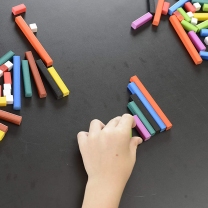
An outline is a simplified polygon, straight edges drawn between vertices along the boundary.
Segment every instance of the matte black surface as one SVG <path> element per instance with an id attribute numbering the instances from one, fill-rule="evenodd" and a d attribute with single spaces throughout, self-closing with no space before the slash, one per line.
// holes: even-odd
<path id="1" fill-rule="evenodd" d="M 131 96 L 130 94 L 130 101 L 134 101 L 135 103 L 146 118 L 149 122 L 156 132 L 157 133 L 159 133 L 161 129 L 160 128 L 149 112 L 145 107 L 141 101 L 139 99 L 136 94 L 132 94 Z"/>
<path id="2" fill-rule="evenodd" d="M 63 94 L 62 92 L 54 80 L 51 76 L 46 67 L 41 59 L 37 60 L 36 59 L 36 63 L 41 75 L 43 76 L 46 81 L 49 85 L 52 91 L 56 98 L 57 99 L 63 98 Z"/>
<path id="3" fill-rule="evenodd" d="M 69 96 L 59 100 L 55 99 L 48 86 L 45 84 L 48 94 L 46 99 L 39 99 L 35 86 L 33 81 L 33 98 L 22 98 L 22 110 L 18 113 L 23 116 L 22 125 L 18 126 L 4 122 L 9 125 L 9 131 L 0 145 L 0 208 L 80 208 L 87 178 L 77 144 L 77 133 L 81 130 L 87 131 L 90 121 L 95 118 L 99 119 L 106 123 L 112 118 L 127 112 L 127 105 L 129 97 L 127 86 L 130 76 L 137 75 L 161 108 L 173 124 L 173 128 L 169 131 L 157 135 L 140 146 L 137 153 L 137 161 L 131 177 L 123 194 L 120 207 L 125 208 L 207 208 L 208 204 L 208 104 L 208 62 L 203 62 L 200 66 L 195 66 L 167 18 L 163 16 L 158 28 L 153 27 L 148 23 L 135 32 L 130 29 L 131 22 L 147 12 L 146 1 L 130 0 L 96 0 L 61 0 L 37 1 L 25 0 L 27 12 L 24 16 L 27 23 L 37 23 L 38 29 L 37 36 L 54 61 L 54 66 L 71 92 Z M 0 23 L 1 27 L 0 38 L 0 56 L 11 50 L 23 58 L 26 51 L 32 50 L 35 58 L 39 58 L 15 23 L 11 14 L 11 7 L 21 3 L 19 0 L 5 0 L 1 2 Z M 9 111 L 13 112 L 12 107 L 5 107 Z M 172 5 L 175 0 L 169 1 Z"/>

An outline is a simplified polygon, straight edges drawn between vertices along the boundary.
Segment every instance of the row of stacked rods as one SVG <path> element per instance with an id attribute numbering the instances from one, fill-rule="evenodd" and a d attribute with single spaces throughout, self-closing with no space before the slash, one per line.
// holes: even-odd
<path id="1" fill-rule="evenodd" d="M 168 130 L 172 128 L 172 124 L 164 113 L 156 102 L 137 76 L 135 75 L 130 78 L 130 82 L 127 87 L 131 94 L 129 99 L 130 101 L 127 106 L 130 111 L 134 117 L 136 124 L 136 129 L 144 141 L 148 140 L 157 133 L 163 132 Z"/>

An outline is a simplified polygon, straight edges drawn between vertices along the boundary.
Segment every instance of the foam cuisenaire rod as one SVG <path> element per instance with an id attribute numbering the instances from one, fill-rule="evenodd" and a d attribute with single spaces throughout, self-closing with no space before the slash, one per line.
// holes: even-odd
<path id="1" fill-rule="evenodd" d="M 196 11 L 196 9 L 191 2 L 186 2 L 184 5 L 185 10 L 188 12 L 190 12 L 195 13 Z"/>
<path id="2" fill-rule="evenodd" d="M 190 23 L 191 19 L 183 9 L 183 7 L 182 9 L 181 7 L 176 10 L 181 13 L 181 14 L 188 23 L 189 21 Z"/>
<path id="3" fill-rule="evenodd" d="M 0 97 L 0 106 L 2 107 L 7 105 L 6 98 L 7 97 Z"/>
<path id="4" fill-rule="evenodd" d="M 136 127 L 135 127 L 138 132 L 144 141 L 146 141 L 151 138 L 151 135 L 150 134 L 145 127 L 141 121 L 136 114 L 135 116 L 134 114 L 134 119 L 136 123 Z"/>
<path id="5" fill-rule="evenodd" d="M 10 51 L 8 52 L 0 58 L 0 65 L 2 65 L 9 60 L 12 59 L 13 56 L 15 55 L 14 52 Z"/>
<path id="6" fill-rule="evenodd" d="M 164 1 L 165 0 L 158 0 L 156 10 L 152 24 L 152 25 L 157 26 L 159 25 L 162 12 Z"/>
<path id="7" fill-rule="evenodd" d="M 31 23 L 33 24 L 29 24 L 29 26 L 33 33 L 36 33 L 38 29 L 36 23 Z"/>
<path id="8" fill-rule="evenodd" d="M 6 100 L 7 104 L 13 104 L 13 95 L 6 95 Z"/>
<path id="9" fill-rule="evenodd" d="M 199 54 L 192 43 L 188 36 L 184 30 L 182 26 L 178 20 L 176 16 L 172 15 L 169 19 L 172 25 L 179 37 L 183 43 L 185 47 L 189 53 L 193 60 L 196 65 L 200 64 L 202 63 L 202 59 L 199 55 Z"/>
<path id="10" fill-rule="evenodd" d="M 208 44 L 208 37 L 205 37 L 204 42 L 207 46 Z"/>
<path id="11" fill-rule="evenodd" d="M 208 13 L 194 13 L 194 18 L 198 19 L 198 21 L 203 21 L 208 20 Z"/>
<path id="12" fill-rule="evenodd" d="M 191 12 L 187 12 L 186 14 L 191 18 L 193 18 L 194 14 Z"/>
<path id="13" fill-rule="evenodd" d="M 192 19 L 191 17 L 191 24 L 195 25 L 195 27 L 198 23 L 198 20 L 197 19 L 193 17 Z"/>
<path id="14" fill-rule="evenodd" d="M 175 15 L 180 22 L 185 19 L 184 18 L 181 14 L 179 14 L 181 13 L 176 10 L 173 14 Z"/>
<path id="15" fill-rule="evenodd" d="M 4 65 L 8 68 L 8 72 L 9 70 L 10 72 L 13 67 L 13 64 L 9 61 L 7 61 Z"/>
<path id="16" fill-rule="evenodd" d="M 138 107 L 149 122 L 153 128 L 156 132 L 157 133 L 161 132 L 160 131 L 160 128 L 158 124 L 156 123 L 154 119 L 149 112 L 144 106 L 138 98 L 136 94 L 132 94 L 130 97 L 130 101 L 134 101 L 135 103 Z"/>
<path id="17" fill-rule="evenodd" d="M 132 22 L 131 27 L 134 29 L 138 29 L 138 28 L 146 23 L 152 19 L 153 15 L 152 14 L 148 12 L 148 13 L 145 14 L 136 20 Z"/>
<path id="18" fill-rule="evenodd" d="M 16 110 L 20 110 L 21 108 L 21 94 L 20 77 L 20 56 L 14 56 L 13 59 L 13 65 L 14 63 L 13 70 L 13 98 L 14 96 L 13 109 Z"/>
<path id="19" fill-rule="evenodd" d="M 63 94 L 59 87 L 56 83 L 54 79 L 52 77 L 44 64 L 41 59 L 37 60 L 36 59 L 36 63 L 38 68 L 40 72 L 44 77 L 48 83 L 52 90 L 56 98 L 59 99 L 63 97 Z"/>
<path id="20" fill-rule="evenodd" d="M 196 26 L 200 32 L 201 29 L 207 29 L 208 27 L 208 20 L 205 21 L 196 25 Z"/>
<path id="21" fill-rule="evenodd" d="M 189 1 L 190 0 L 180 0 L 178 1 L 170 7 L 168 12 L 170 16 L 171 14 L 172 16 L 173 12 L 174 12 L 179 8 L 184 6 L 185 3 Z"/>
<path id="22" fill-rule="evenodd" d="M 7 111 L 0 110 L 0 119 L 3 120 L 7 121 L 8 122 L 13 123 L 17 125 L 20 125 L 22 120 L 22 116 L 21 116 L 7 112 Z"/>
<path id="23" fill-rule="evenodd" d="M 155 13 L 155 9 L 156 11 L 155 6 L 155 0 L 147 0 L 148 6 L 148 11 L 152 14 L 154 15 Z"/>
<path id="24" fill-rule="evenodd" d="M 0 123 L 0 130 L 6 133 L 8 130 L 8 126 L 4 125 L 5 124 Z"/>
<path id="25" fill-rule="evenodd" d="M 192 4 L 193 3 L 205 4 L 208 3 L 208 0 L 192 0 Z"/>
<path id="26" fill-rule="evenodd" d="M 7 84 L 12 84 L 11 73 L 12 72 L 4 72 L 4 83 Z"/>
<path id="27" fill-rule="evenodd" d="M 16 15 L 26 12 L 26 6 L 23 4 L 22 4 L 12 7 L 12 12 L 15 16 Z"/>
<path id="28" fill-rule="evenodd" d="M 207 37 L 208 35 L 208 29 L 201 29 L 200 34 L 200 36 L 205 37 Z"/>
<path id="29" fill-rule="evenodd" d="M 167 15 L 169 7 L 170 7 L 170 3 L 168 2 L 164 2 L 162 10 L 162 14 L 165 15 Z"/>
<path id="30" fill-rule="evenodd" d="M 193 3 L 193 5 L 196 9 L 196 11 L 200 11 L 201 7 L 201 4 L 197 2 L 198 3 Z"/>
<path id="31" fill-rule="evenodd" d="M 136 94 L 137 96 L 149 112 L 160 127 L 161 131 L 161 132 L 165 130 L 166 128 L 165 124 L 163 122 L 159 116 L 148 101 L 137 86 L 136 85 L 134 82 L 132 82 L 128 84 L 128 88 L 132 94 Z"/>
<path id="32" fill-rule="evenodd" d="M 57 72 L 54 67 L 50 67 L 49 69 L 48 67 L 48 71 L 58 86 L 62 92 L 63 96 L 63 97 L 68 96 L 70 92 L 66 85 L 65 85 L 63 81 Z"/>
<path id="33" fill-rule="evenodd" d="M 2 85 L 0 85 L 0 98 L 2 95 Z"/>
<path id="34" fill-rule="evenodd" d="M 206 47 L 202 42 L 198 36 L 194 31 L 190 31 L 189 33 L 188 31 L 188 35 L 190 39 L 198 51 L 205 51 L 206 49 Z"/>
<path id="35" fill-rule="evenodd" d="M 0 66 L 0 70 L 4 72 L 8 71 L 8 67 L 4 64 Z"/>
<path id="36" fill-rule="evenodd" d="M 172 128 L 172 124 L 163 112 L 156 102 L 147 90 L 138 77 L 135 75 L 130 78 L 130 82 L 134 82 L 140 90 L 145 97 L 149 102 L 156 112 L 160 117 L 166 126 L 167 127 L 166 130 L 168 130 Z"/>
<path id="37" fill-rule="evenodd" d="M 4 90 L 11 90 L 11 84 L 4 84 L 3 86 Z"/>
<path id="38" fill-rule="evenodd" d="M 206 12 L 208 11 L 208 4 L 204 4 L 202 9 L 205 13 Z"/>
<path id="39" fill-rule="evenodd" d="M 2 141 L 6 133 L 5 132 L 0 130 L 0 141 Z"/>
<path id="40" fill-rule="evenodd" d="M 53 61 L 49 55 L 43 47 L 37 38 L 33 33 L 25 21 L 21 16 L 17 16 L 15 19 L 15 21 L 26 37 L 36 51 L 39 55 L 46 65 L 48 67 L 52 66 L 53 62 Z"/>
<path id="41" fill-rule="evenodd" d="M 32 53 L 33 52 L 29 51 L 25 53 L 27 59 L 29 63 L 32 74 L 37 88 L 38 92 L 40 98 L 45 98 L 47 95 L 44 85 L 39 72 Z"/>
<path id="42" fill-rule="evenodd" d="M 4 88 L 3 93 L 4 98 L 6 95 L 11 95 L 11 89 L 5 89 Z"/>
<path id="43" fill-rule="evenodd" d="M 151 125 L 147 119 L 136 104 L 134 103 L 136 102 L 132 101 L 130 102 L 129 102 L 127 106 L 130 111 L 131 111 L 132 115 L 137 115 L 140 119 L 148 131 L 152 136 L 155 135 L 156 132 Z"/>
<path id="44" fill-rule="evenodd" d="M 199 53 L 203 60 L 208 60 L 208 52 L 206 51 L 200 51 L 200 53 Z"/>
<path id="45" fill-rule="evenodd" d="M 23 77 L 24 87 L 24 91 L 25 97 L 32 97 L 32 91 L 31 82 L 29 69 L 29 65 L 28 60 L 22 60 L 22 71 Z"/>
<path id="46" fill-rule="evenodd" d="M 198 32 L 199 29 L 195 26 L 185 20 L 182 20 L 181 23 L 182 27 L 187 31 L 191 31 Z"/>

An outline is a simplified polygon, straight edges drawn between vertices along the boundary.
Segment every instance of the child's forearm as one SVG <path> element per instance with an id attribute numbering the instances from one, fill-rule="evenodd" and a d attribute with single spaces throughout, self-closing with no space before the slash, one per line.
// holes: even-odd
<path id="1" fill-rule="evenodd" d="M 84 199 L 82 208 L 118 208 L 122 193 L 133 169 L 136 159 L 136 154 L 137 146 L 142 143 L 142 139 L 138 137 L 130 137 L 131 129 L 135 127 L 136 123 L 131 115 L 125 114 L 121 117 L 117 117 L 111 120 L 105 125 L 100 120 L 94 120 L 90 123 L 89 132 L 79 132 L 78 137 L 79 148 L 82 156 L 84 165 L 88 176 L 88 181 L 86 187 Z"/>
<path id="2" fill-rule="evenodd" d="M 124 186 L 120 184 L 121 185 L 116 185 L 113 181 L 112 183 L 108 181 L 102 180 L 88 180 L 86 187 L 84 199 L 83 203 L 82 208 L 118 208 L 121 197 L 123 192 Z"/>

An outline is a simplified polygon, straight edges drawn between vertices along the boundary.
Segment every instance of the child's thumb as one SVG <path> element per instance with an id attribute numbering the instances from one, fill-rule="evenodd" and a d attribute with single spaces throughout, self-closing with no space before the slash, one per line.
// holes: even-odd
<path id="1" fill-rule="evenodd" d="M 130 147 L 132 150 L 136 150 L 138 145 L 139 145 L 143 142 L 142 138 L 138 137 L 134 136 L 136 137 L 132 137 L 130 143 Z"/>

